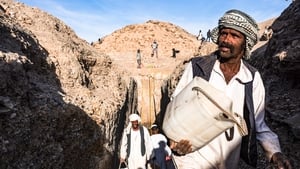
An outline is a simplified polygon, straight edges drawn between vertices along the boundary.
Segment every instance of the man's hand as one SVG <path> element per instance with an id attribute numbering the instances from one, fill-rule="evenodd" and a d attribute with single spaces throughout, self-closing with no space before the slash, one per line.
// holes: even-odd
<path id="1" fill-rule="evenodd" d="M 181 140 L 178 142 L 176 142 L 172 140 L 170 140 L 170 148 L 175 151 L 180 155 L 184 155 L 188 153 L 191 153 L 192 151 L 192 146 L 190 142 L 188 141 L 190 140 Z"/>
<path id="2" fill-rule="evenodd" d="M 167 161 L 172 159 L 172 157 L 168 155 L 167 155 L 165 159 Z"/>
<path id="3" fill-rule="evenodd" d="M 290 162 L 281 152 L 276 152 L 278 153 L 274 153 L 272 156 L 271 161 L 278 169 L 292 169 L 292 166 Z"/>

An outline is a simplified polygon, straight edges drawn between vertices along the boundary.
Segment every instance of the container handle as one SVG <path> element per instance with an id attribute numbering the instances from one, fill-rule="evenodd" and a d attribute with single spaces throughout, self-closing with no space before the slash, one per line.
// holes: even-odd
<path id="1" fill-rule="evenodd" d="M 245 136 L 248 135 L 248 131 L 246 123 L 243 117 L 236 113 L 228 112 L 217 103 L 207 92 L 200 88 L 200 87 L 197 86 L 192 88 L 192 91 L 196 91 L 200 92 L 206 97 L 217 107 L 228 117 L 228 119 L 232 120 L 233 122 L 237 124 L 238 128 L 238 130 L 241 136 Z"/>

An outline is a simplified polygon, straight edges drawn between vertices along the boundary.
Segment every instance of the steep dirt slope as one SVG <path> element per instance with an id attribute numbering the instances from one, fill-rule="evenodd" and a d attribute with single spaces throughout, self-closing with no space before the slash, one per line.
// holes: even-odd
<path id="1" fill-rule="evenodd" d="M 116 155 L 114 151 L 118 145 L 120 137 L 120 131 L 126 115 L 126 98 L 128 90 L 128 84 L 114 68 L 112 61 L 107 55 L 99 53 L 85 41 L 77 37 L 73 30 L 56 18 L 42 11 L 11 0 L 0 0 L 0 19 L 1 38 L 0 45 L 0 74 L 1 78 L 0 111 L 0 168 L 97 168 L 101 166 L 112 166 L 112 156 Z M 121 128 L 117 129 L 119 124 Z"/>

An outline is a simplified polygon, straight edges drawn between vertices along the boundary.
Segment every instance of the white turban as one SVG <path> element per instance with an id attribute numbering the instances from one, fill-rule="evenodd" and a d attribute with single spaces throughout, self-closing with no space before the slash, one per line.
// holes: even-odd
<path id="1" fill-rule="evenodd" d="M 141 120 L 141 119 L 139 115 L 137 114 L 132 114 L 130 115 L 129 116 L 129 120 L 130 122 L 134 121 L 138 121 L 140 124 Z"/>
<path id="2" fill-rule="evenodd" d="M 236 30 L 244 34 L 246 38 L 246 43 L 245 56 L 244 54 L 245 59 L 249 59 L 251 54 L 251 50 L 258 40 L 258 26 L 255 20 L 251 17 L 245 13 L 238 10 L 229 10 L 219 19 L 218 26 L 211 31 L 211 36 L 212 40 L 214 43 L 218 43 L 219 30 L 223 28 L 231 28 Z"/>
<path id="3" fill-rule="evenodd" d="M 132 126 L 132 123 L 130 122 L 134 121 L 138 121 L 139 124 L 141 121 L 141 119 L 139 115 L 137 114 L 130 114 L 129 117 L 129 121 L 130 121 L 128 125 L 125 129 L 125 131 L 128 135 L 130 132 L 130 130 Z"/>

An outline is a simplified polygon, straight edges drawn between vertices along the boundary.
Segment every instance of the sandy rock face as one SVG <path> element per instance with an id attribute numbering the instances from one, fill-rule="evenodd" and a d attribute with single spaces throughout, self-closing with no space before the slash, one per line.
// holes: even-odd
<path id="1" fill-rule="evenodd" d="M 299 50 L 300 44 L 299 37 L 300 25 L 294 22 L 294 20 L 300 20 L 300 1 L 296 0 L 286 9 L 282 13 L 274 22 L 271 26 L 273 30 L 273 36 L 264 47 L 266 51 L 255 51 L 253 59 L 250 62 L 258 68 L 259 68 L 265 83 L 267 94 L 266 104 L 267 118 L 271 126 L 279 136 L 282 146 L 283 151 L 292 159 L 295 168 L 299 168 L 299 152 L 300 148 L 299 139 L 300 127 L 299 129 L 300 109 L 299 105 L 300 101 L 299 95 L 300 97 L 300 54 Z"/>
<path id="2" fill-rule="evenodd" d="M 120 135 L 114 133 L 120 132 L 115 127 L 117 123 L 123 125 L 117 120 L 126 114 L 116 113 L 123 109 L 126 101 L 127 85 L 116 70 L 113 70 L 114 65 L 109 57 L 98 52 L 85 41 L 77 37 L 73 30 L 56 18 L 36 8 L 32 8 L 10 0 L 1 0 L 0 30 L 1 28 L 0 57 L 1 94 L 0 99 L 0 142 L 5 144 L 0 145 L 0 168 L 95 168 L 99 165 L 105 166 L 111 166 L 115 147 L 118 143 Z"/>

